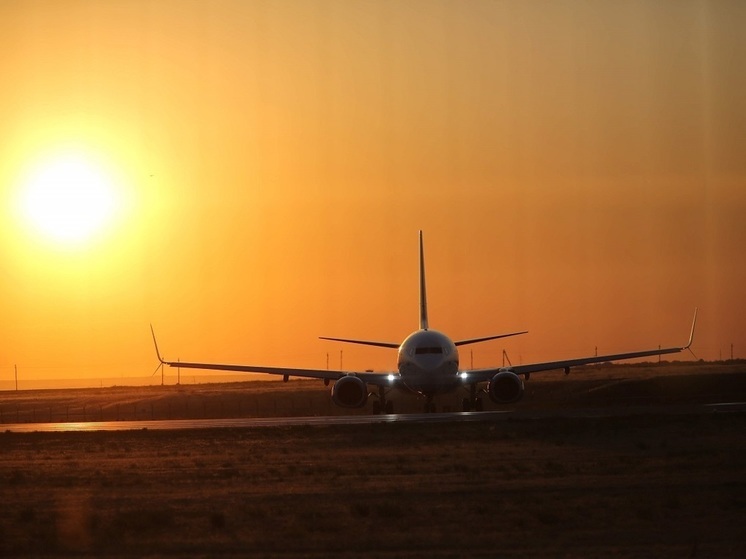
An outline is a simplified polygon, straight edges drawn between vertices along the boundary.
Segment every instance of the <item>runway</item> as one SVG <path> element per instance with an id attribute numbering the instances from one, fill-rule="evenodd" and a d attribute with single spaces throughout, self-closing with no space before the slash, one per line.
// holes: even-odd
<path id="1" fill-rule="evenodd" d="M 538 410 L 509 410 L 478 412 L 458 412 L 423 414 L 287 417 L 265 417 L 221 419 L 144 420 L 140 421 L 72 422 L 2 424 L 0 430 L 13 433 L 104 431 L 162 430 L 249 428 L 303 426 L 320 426 L 421 423 L 464 422 L 491 422 L 511 419 L 516 421 L 552 418 L 584 418 L 621 417 L 637 415 L 686 415 L 716 413 L 746 413 L 746 402 L 723 402 L 714 404 L 593 408 Z"/>

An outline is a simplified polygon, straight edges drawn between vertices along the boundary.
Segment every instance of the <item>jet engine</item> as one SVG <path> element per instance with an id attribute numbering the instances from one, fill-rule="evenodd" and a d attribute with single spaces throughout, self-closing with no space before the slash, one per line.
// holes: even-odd
<path id="1" fill-rule="evenodd" d="M 358 408 L 362 407 L 366 404 L 368 396 L 367 385 L 358 377 L 350 375 L 341 378 L 334 383 L 331 390 L 331 396 L 334 403 L 338 406 L 352 408 Z"/>
<path id="2" fill-rule="evenodd" d="M 493 402 L 500 404 L 514 403 L 520 400 L 524 393 L 524 382 L 520 377 L 511 371 L 500 371 L 488 383 L 487 390 L 490 397 Z"/>

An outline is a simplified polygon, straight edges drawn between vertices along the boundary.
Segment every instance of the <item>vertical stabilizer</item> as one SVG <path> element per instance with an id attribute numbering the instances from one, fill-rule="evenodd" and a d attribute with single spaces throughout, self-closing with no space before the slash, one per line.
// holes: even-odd
<path id="1" fill-rule="evenodd" d="M 419 250 L 420 272 L 420 312 L 419 329 L 428 330 L 427 300 L 426 295 L 425 272 L 424 259 L 423 238 L 422 229 L 419 232 Z"/>

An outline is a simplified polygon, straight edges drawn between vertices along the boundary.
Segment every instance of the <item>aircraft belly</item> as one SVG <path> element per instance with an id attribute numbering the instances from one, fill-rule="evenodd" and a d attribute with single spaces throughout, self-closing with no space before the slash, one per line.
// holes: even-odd
<path id="1" fill-rule="evenodd" d="M 457 375 L 458 371 L 458 364 L 454 362 L 446 362 L 436 368 L 430 369 L 424 369 L 410 363 L 401 369 L 401 378 L 403 383 L 408 389 L 421 394 L 435 394 L 451 392 L 457 388 L 460 384 L 460 380 Z"/>

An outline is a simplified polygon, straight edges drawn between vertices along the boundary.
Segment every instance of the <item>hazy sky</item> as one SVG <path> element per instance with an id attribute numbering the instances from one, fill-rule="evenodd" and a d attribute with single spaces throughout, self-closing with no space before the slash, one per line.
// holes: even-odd
<path id="1" fill-rule="evenodd" d="M 460 339 L 528 328 L 527 336 L 473 347 L 475 366 L 499 365 L 504 347 L 515 363 L 552 359 L 685 343 L 694 306 L 701 307 L 695 352 L 704 359 L 746 355 L 746 261 L 746 3 L 739 1 L 228 1 L 60 1 L 0 2 L 0 200 L 0 380 L 12 377 L 15 362 L 28 378 L 149 375 L 156 363 L 147 323 L 154 323 L 167 358 L 313 367 L 336 366 L 343 348 L 345 368 L 395 368 L 395 351 L 319 342 L 319 335 L 400 341 L 417 326 L 417 230 L 424 229 L 431 326 Z M 91 239 L 74 245 L 41 235 L 15 203 L 33 175 L 70 150 L 93 162 L 117 192 L 118 213 Z"/>

